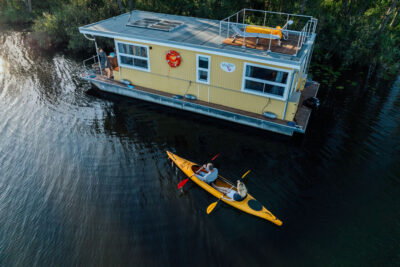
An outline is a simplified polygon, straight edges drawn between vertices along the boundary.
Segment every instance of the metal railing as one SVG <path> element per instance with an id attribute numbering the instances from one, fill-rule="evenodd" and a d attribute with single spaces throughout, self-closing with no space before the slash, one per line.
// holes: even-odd
<path id="1" fill-rule="evenodd" d="M 89 71 L 89 73 L 94 74 L 101 74 L 101 67 L 99 63 L 99 59 L 97 55 L 93 55 L 93 56 L 87 59 L 83 60 L 83 65 L 85 69 Z"/>
<path id="2" fill-rule="evenodd" d="M 304 43 L 311 39 L 316 30 L 318 20 L 310 16 L 278 12 L 257 10 L 253 9 L 243 9 L 220 21 L 219 30 L 219 36 L 227 38 L 233 37 L 234 39 L 238 36 L 243 37 L 242 48 L 246 49 L 246 37 L 257 37 L 257 45 L 259 37 L 260 38 L 268 39 L 268 52 L 273 52 L 278 53 L 280 52 L 271 51 L 271 44 L 273 40 L 278 40 L 278 44 L 280 45 L 280 38 L 272 33 L 275 31 L 279 31 L 282 35 L 282 39 L 287 40 L 289 39 L 289 35 L 293 36 L 297 36 L 298 40 L 294 55 L 295 57 L 301 49 Z M 281 16 L 277 19 L 285 25 L 281 28 L 277 28 L 266 26 L 267 21 L 272 17 L 270 16 Z M 247 26 L 255 26 L 266 29 L 269 34 L 256 34 L 247 32 Z M 248 16 L 257 13 L 259 20 L 262 19 L 263 23 L 250 24 L 246 22 L 255 16 Z M 297 27 L 304 25 L 301 29 L 295 30 L 290 30 L 287 28 L 293 24 Z M 263 17 L 259 17 L 260 13 Z M 307 21 L 303 24 L 305 19 Z"/>

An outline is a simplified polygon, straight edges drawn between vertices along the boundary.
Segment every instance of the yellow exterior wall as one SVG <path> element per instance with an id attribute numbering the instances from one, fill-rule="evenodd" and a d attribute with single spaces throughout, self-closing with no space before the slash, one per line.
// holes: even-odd
<path id="1" fill-rule="evenodd" d="M 288 104 L 286 114 L 286 118 L 284 119 L 288 120 L 293 121 L 293 119 L 297 111 L 298 106 L 298 102 L 288 102 Z"/>
<path id="2" fill-rule="evenodd" d="M 302 77 L 302 69 L 300 69 L 298 73 L 294 76 L 294 82 L 298 81 L 296 82 L 298 83 L 292 86 L 295 86 L 295 91 L 303 91 L 304 88 L 306 83 L 307 77 Z"/>
<path id="3" fill-rule="evenodd" d="M 120 81 L 121 80 L 119 76 L 120 76 L 119 73 L 119 71 L 114 71 L 113 69 L 113 73 L 114 79 Z"/>
<path id="4" fill-rule="evenodd" d="M 205 101 L 259 114 L 263 112 L 269 111 L 277 114 L 278 118 L 282 119 L 286 102 L 270 98 L 242 92 L 242 81 L 244 62 L 273 67 L 291 71 L 291 69 L 276 66 L 216 55 L 200 53 L 188 50 L 174 49 L 180 53 L 182 60 L 180 66 L 171 69 L 166 61 L 165 56 L 169 49 L 167 46 L 149 45 L 145 43 L 125 41 L 116 39 L 116 41 L 131 43 L 141 44 L 149 47 L 150 72 L 132 69 L 120 66 L 120 75 L 114 75 L 122 79 L 126 79 L 137 85 L 169 93 L 182 95 L 187 94 L 191 94 L 196 95 L 199 100 Z M 210 85 L 199 83 L 196 82 L 196 55 L 199 54 L 210 56 L 211 65 L 210 72 Z M 297 110 L 297 103 L 289 103 L 288 110 L 285 120 L 293 120 L 295 109 Z M 236 67 L 235 71 L 231 73 L 223 71 L 220 67 L 221 62 L 233 63 Z"/>

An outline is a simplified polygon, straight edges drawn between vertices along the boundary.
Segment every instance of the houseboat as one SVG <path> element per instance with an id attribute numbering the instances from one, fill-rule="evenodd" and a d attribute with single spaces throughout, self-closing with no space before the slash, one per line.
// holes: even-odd
<path id="1" fill-rule="evenodd" d="M 87 70 L 80 76 L 101 90 L 230 121 L 287 135 L 293 135 L 294 132 L 305 133 L 312 109 L 304 103 L 315 98 L 319 87 L 318 83 L 307 79 L 308 72 L 316 36 L 317 19 L 309 16 L 249 9 L 243 9 L 221 21 L 206 19 L 149 12 L 136 10 L 79 28 L 80 33 L 93 42 L 97 50 L 96 36 L 114 39 L 115 50 L 109 57 L 112 62 L 112 79 L 107 78 L 99 61 L 99 53 L 83 62 Z"/>

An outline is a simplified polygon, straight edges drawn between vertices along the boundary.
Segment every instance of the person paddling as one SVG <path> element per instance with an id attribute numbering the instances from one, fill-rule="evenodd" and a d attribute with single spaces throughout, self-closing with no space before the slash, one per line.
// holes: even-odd
<path id="1" fill-rule="evenodd" d="M 247 189 L 243 182 L 242 182 L 239 180 L 237 180 L 237 188 L 236 186 L 237 191 L 232 189 L 233 188 L 228 189 L 222 188 L 217 188 L 224 193 L 231 199 L 235 201 L 241 201 L 246 198 L 247 194 Z"/>
<path id="2" fill-rule="evenodd" d="M 239 180 L 237 180 L 237 193 L 234 193 L 233 198 L 236 201 L 240 201 L 244 199 L 247 195 L 247 189 L 243 182 L 242 182 Z"/>
<path id="3" fill-rule="evenodd" d="M 217 179 L 218 175 L 218 169 L 214 167 L 212 163 L 207 163 L 207 165 L 203 165 L 203 167 L 201 171 L 195 175 L 197 178 L 209 184 L 213 182 Z"/>
<path id="4" fill-rule="evenodd" d="M 214 189 L 215 188 L 231 199 L 233 201 L 241 201 L 246 198 L 247 194 L 247 189 L 243 182 L 242 182 L 239 180 L 237 180 L 237 185 L 236 190 L 233 189 L 234 185 L 230 188 L 225 188 L 227 187 L 213 185 Z"/>

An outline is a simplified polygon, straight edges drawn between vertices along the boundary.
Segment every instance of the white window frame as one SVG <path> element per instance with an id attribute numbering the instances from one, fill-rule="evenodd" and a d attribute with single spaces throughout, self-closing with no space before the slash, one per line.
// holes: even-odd
<path id="1" fill-rule="evenodd" d="M 288 95 L 289 88 L 292 77 L 293 70 L 286 70 L 278 68 L 262 65 L 261 65 L 245 62 L 244 65 L 242 79 L 242 92 L 248 93 L 261 96 L 270 98 L 284 101 L 287 99 Z M 257 82 L 283 87 L 284 84 L 255 78 L 247 77 L 246 74 L 246 70 L 247 66 L 251 66 L 274 70 L 288 73 L 288 78 L 287 76 L 286 84 L 284 87 L 284 91 L 283 96 L 273 95 L 275 94 L 263 93 L 252 90 L 249 90 L 245 88 L 245 81 L 246 79 L 251 80 Z"/>
<path id="2" fill-rule="evenodd" d="M 115 40 L 115 44 L 117 55 L 118 65 L 124 67 L 128 68 L 142 71 L 149 72 L 151 71 L 150 65 L 149 50 L 149 46 L 141 44 L 133 43 L 129 42 L 119 41 Z M 118 44 L 124 44 L 129 45 L 142 47 L 146 48 L 146 51 L 147 57 L 138 56 L 129 54 L 121 53 L 120 54 Z M 135 66 L 122 63 L 121 64 L 120 55 L 122 56 L 129 57 L 133 59 L 137 59 L 146 60 L 148 68 L 147 69 L 138 67 Z"/>
<path id="3" fill-rule="evenodd" d="M 199 83 L 206 84 L 210 84 L 210 77 L 211 61 L 211 57 L 206 55 L 200 54 L 196 54 L 196 81 Z M 208 69 L 203 68 L 199 67 L 199 58 L 202 57 L 207 58 L 208 62 Z M 202 71 L 206 71 L 207 73 L 207 81 L 202 80 L 198 79 L 200 78 L 199 72 L 200 74 L 200 70 Z"/>

